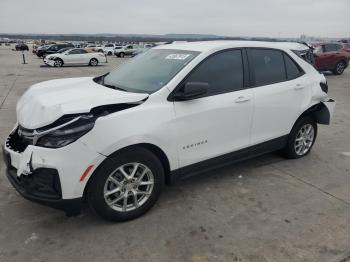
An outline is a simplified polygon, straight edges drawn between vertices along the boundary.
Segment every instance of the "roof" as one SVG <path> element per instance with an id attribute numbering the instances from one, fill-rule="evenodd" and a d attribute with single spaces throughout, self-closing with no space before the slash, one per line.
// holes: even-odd
<path id="1" fill-rule="evenodd" d="M 334 41 L 324 41 L 322 42 L 312 42 L 311 45 L 314 46 L 319 46 L 327 44 L 339 44 L 341 45 L 345 43 Z"/>
<path id="2" fill-rule="evenodd" d="M 275 42 L 253 41 L 237 41 L 220 40 L 216 41 L 202 41 L 194 42 L 178 43 L 163 45 L 156 47 L 156 49 L 170 49 L 185 50 L 192 51 L 207 52 L 213 50 L 230 48 L 245 47 L 261 47 L 266 48 L 289 49 L 307 49 L 306 45 L 300 43 L 294 42 Z"/>

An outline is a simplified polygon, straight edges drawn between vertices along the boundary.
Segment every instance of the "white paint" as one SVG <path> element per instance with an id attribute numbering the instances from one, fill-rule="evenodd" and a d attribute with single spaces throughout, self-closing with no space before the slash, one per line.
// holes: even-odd
<path id="1" fill-rule="evenodd" d="M 75 142 L 65 147 L 54 149 L 30 146 L 22 153 L 17 153 L 7 148 L 4 149 L 10 153 L 13 167 L 24 169 L 30 158 L 29 152 L 33 152 L 33 166 L 56 168 L 60 176 L 63 198 L 68 199 L 82 196 L 88 177 L 82 183 L 78 179 L 89 165 L 94 164 L 94 171 L 107 156 L 124 147 L 140 143 L 148 143 L 159 147 L 167 155 L 172 170 L 246 147 L 287 134 L 301 113 L 316 103 L 328 100 L 328 96 L 322 92 L 319 83 L 326 79 L 309 64 L 293 53 L 290 49 L 299 44 L 238 41 L 209 41 L 207 42 L 182 43 L 155 47 L 161 49 L 188 50 L 201 51 L 199 55 L 186 65 L 165 87 L 150 95 L 146 94 L 124 92 L 104 87 L 94 82 L 92 78 L 74 78 L 48 81 L 35 85 L 24 94 L 17 106 L 17 117 L 19 124 L 26 128 L 35 129 L 49 124 L 66 114 L 89 112 L 91 108 L 101 105 L 138 102 L 148 97 L 145 102 L 138 106 L 102 117 L 97 120 L 93 129 Z M 196 65 L 213 53 L 227 48 L 244 47 L 269 47 L 284 50 L 304 69 L 305 75 L 295 80 L 267 86 L 242 90 L 183 102 L 171 102 L 166 99 L 174 89 Z M 193 148 L 183 150 L 184 146 L 202 141 L 208 141 Z M 244 103 L 235 103 L 236 99 L 242 96 L 247 98 Z M 298 83 L 303 89 L 293 89 Z"/>

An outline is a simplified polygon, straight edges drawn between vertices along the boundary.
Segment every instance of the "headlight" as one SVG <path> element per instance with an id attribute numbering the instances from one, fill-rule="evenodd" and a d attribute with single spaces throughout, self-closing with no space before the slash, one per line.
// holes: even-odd
<path id="1" fill-rule="evenodd" d="M 38 138 L 35 145 L 50 148 L 57 148 L 65 146 L 75 141 L 84 135 L 92 129 L 96 120 L 95 116 L 91 114 L 86 114 L 88 115 L 83 115 L 75 117 L 70 120 L 64 124 L 60 125 L 57 127 L 47 130 L 37 130 Z"/>
<path id="2" fill-rule="evenodd" d="M 99 106 L 91 109 L 89 113 L 66 115 L 57 120 L 53 123 L 41 128 L 35 129 L 27 129 L 18 125 L 17 133 L 24 145 L 34 145 L 49 148 L 60 148 L 74 142 L 87 133 L 93 128 L 95 123 L 98 118 L 119 111 L 134 107 L 144 102 L 144 100 L 135 103 L 125 104 L 116 104 Z"/>

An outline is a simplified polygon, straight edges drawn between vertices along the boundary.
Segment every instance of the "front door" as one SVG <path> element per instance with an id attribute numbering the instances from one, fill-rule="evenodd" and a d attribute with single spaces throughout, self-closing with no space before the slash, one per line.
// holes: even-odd
<path id="1" fill-rule="evenodd" d="M 207 94 L 199 98 L 187 101 L 178 101 L 174 102 L 175 112 L 175 119 L 173 125 L 178 143 L 177 147 L 180 167 L 182 167 L 238 150 L 249 146 L 250 142 L 250 131 L 253 108 L 253 99 L 251 89 L 244 89 L 243 72 L 242 53 L 240 49 L 232 49 L 212 55 L 194 69 L 180 86 L 180 90 L 187 82 L 200 82 L 209 84 Z"/>

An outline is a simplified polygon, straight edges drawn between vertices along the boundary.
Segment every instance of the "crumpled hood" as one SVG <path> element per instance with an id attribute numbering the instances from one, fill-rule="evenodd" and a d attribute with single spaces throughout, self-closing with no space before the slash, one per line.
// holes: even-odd
<path id="1" fill-rule="evenodd" d="M 83 77 L 81 78 L 70 78 L 46 81 L 32 86 L 21 98 L 17 104 L 16 110 L 18 123 L 23 127 L 29 129 L 34 129 L 45 126 L 52 123 L 64 115 L 68 114 L 85 113 L 89 112 L 92 108 L 103 105 L 138 102 L 148 97 L 148 94 L 134 93 L 121 91 L 105 87 L 94 82 L 92 77 Z"/>

